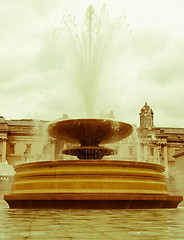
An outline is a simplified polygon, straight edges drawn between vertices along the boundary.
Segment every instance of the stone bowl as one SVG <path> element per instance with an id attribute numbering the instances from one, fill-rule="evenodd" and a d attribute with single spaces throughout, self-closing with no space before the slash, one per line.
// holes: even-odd
<path id="1" fill-rule="evenodd" d="M 72 119 L 68 120 L 57 121 L 53 123 L 49 124 L 48 129 L 49 135 L 58 140 L 66 142 L 73 143 L 77 144 L 78 142 L 82 146 L 98 146 L 101 142 L 101 144 L 110 143 L 116 142 L 128 137 L 133 132 L 133 128 L 130 124 L 122 122 L 109 120 L 99 119 Z"/>

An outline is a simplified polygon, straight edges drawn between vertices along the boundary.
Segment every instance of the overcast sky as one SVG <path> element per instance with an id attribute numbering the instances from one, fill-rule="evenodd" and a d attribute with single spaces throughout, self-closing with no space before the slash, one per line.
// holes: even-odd
<path id="1" fill-rule="evenodd" d="M 101 77 L 95 98 L 96 116 L 102 109 L 106 112 L 113 110 L 116 119 L 139 125 L 139 112 L 146 101 L 153 110 L 155 125 L 169 127 L 184 127 L 184 22 L 184 0 L 105 0 L 106 6 L 109 16 L 109 21 L 117 24 L 117 28 L 107 50 L 108 62 L 104 68 L 106 73 Z M 93 4 L 97 12 L 102 7 L 103 1 L 71 0 L 0 0 L 0 87 L 1 91 L 0 98 L 1 105 L 0 112 L 6 119 L 23 118 L 36 118 L 48 120 L 54 120 L 60 118 L 64 112 L 73 118 L 85 117 L 85 106 L 82 99 L 82 94 L 73 77 L 71 58 L 73 49 L 64 32 L 61 22 L 62 16 L 68 14 L 75 15 L 79 23 L 84 20 L 85 12 L 89 5 Z M 121 21 L 116 19 L 123 17 Z"/>

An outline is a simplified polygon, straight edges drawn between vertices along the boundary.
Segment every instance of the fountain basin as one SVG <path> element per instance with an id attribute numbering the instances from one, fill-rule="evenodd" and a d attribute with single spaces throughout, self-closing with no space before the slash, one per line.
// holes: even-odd
<path id="1" fill-rule="evenodd" d="M 99 146 L 93 147 L 88 146 L 86 147 L 77 147 L 63 150 L 62 152 L 63 154 L 76 156 L 80 159 L 101 159 L 105 156 L 112 155 L 117 153 L 117 150 L 111 149 L 112 148 L 101 147 L 97 147 Z"/>
<path id="2" fill-rule="evenodd" d="M 112 155 L 118 152 L 116 150 L 99 146 L 100 143 L 104 144 L 105 143 L 111 143 L 119 141 L 131 135 L 133 128 L 130 124 L 123 122 L 109 120 L 103 119 L 72 119 L 68 120 L 56 121 L 48 125 L 48 131 L 49 135 L 58 140 L 76 144 L 80 144 L 80 147 L 76 147 L 63 150 L 62 153 L 64 154 L 77 156 L 80 159 L 101 159 L 105 156 Z"/>
<path id="3" fill-rule="evenodd" d="M 127 123 L 123 122 L 109 120 L 101 119 L 68 119 L 70 120 L 65 120 L 53 122 L 54 123 L 49 124 L 48 131 L 50 136 L 54 137 L 56 139 L 61 140 L 66 142 L 78 144 L 79 142 L 83 146 L 98 146 L 99 143 L 103 144 L 116 142 L 121 140 L 127 137 L 132 133 L 133 129 L 131 125 Z"/>
<path id="4" fill-rule="evenodd" d="M 7 201 L 11 208 L 31 208 L 35 207 L 44 208 L 116 208 L 159 208 L 176 207 L 182 199 L 182 197 L 173 196 L 169 196 L 163 173 L 164 167 L 160 165 L 156 164 L 138 162 L 107 160 L 68 160 L 66 161 L 50 161 L 22 164 L 15 167 L 16 172 L 12 189 L 11 194 L 5 196 L 5 200 Z"/>

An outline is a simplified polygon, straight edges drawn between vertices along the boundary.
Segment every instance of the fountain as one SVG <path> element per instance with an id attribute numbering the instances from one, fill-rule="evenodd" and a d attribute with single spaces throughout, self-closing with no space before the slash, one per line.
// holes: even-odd
<path id="1" fill-rule="evenodd" d="M 49 126 L 49 132 L 51 136 L 59 140 L 63 140 L 70 143 L 80 143 L 82 146 L 70 149 L 66 149 L 62 152 L 65 154 L 77 156 L 80 159 L 102 159 L 104 156 L 116 154 L 116 151 L 112 149 L 98 146 L 101 143 L 109 143 L 116 142 L 125 138 L 132 133 L 132 126 L 126 123 L 120 122 L 114 122 L 109 120 L 97 119 L 73 119 L 75 120 L 70 120 L 59 122 L 54 123 Z"/>
<path id="2" fill-rule="evenodd" d="M 11 208 L 106 208 L 124 208 L 128 209 L 155 208 L 176 208 L 179 203 L 183 198 L 180 196 L 170 196 L 168 192 L 163 173 L 165 168 L 162 165 L 132 161 L 114 160 L 106 160 L 102 158 L 105 156 L 116 154 L 116 150 L 99 145 L 120 141 L 131 135 L 133 129 L 131 125 L 127 123 L 115 121 L 89 118 L 90 119 L 75 119 L 52 122 L 48 127 L 48 133 L 55 139 L 79 145 L 68 149 L 64 149 L 63 153 L 69 155 L 77 156 L 79 160 L 46 161 L 27 163 L 15 166 L 16 173 L 14 177 L 11 193 L 4 198 Z M 82 79 L 83 83 L 81 88 L 86 106 L 88 116 L 91 116 L 94 110 L 94 98 L 102 60 L 104 41 L 99 44 L 101 37 L 101 21 L 92 26 L 94 10 L 91 5 L 87 10 L 86 17 L 86 35 L 82 33 L 84 45 L 80 43 L 77 49 L 79 67 L 78 76 Z"/>
<path id="3" fill-rule="evenodd" d="M 72 143 L 79 144 L 81 146 L 63 150 L 64 154 L 76 155 L 79 159 L 77 160 L 69 160 L 37 162 L 22 164 L 15 167 L 16 172 L 10 195 L 5 195 L 5 199 L 11 208 L 101 208 L 124 208 L 128 209 L 167 208 L 176 208 L 180 201 L 182 201 L 183 196 L 170 196 L 168 192 L 163 173 L 165 168 L 162 165 L 149 163 L 113 160 L 102 160 L 103 156 L 114 154 L 115 150 L 100 146 L 100 142 L 104 144 L 119 141 L 129 136 L 132 132 L 132 126 L 126 123 L 108 120 L 96 119 L 72 119 L 70 120 L 57 121 L 49 125 L 48 130 L 49 134 L 58 140 L 61 140 Z"/>

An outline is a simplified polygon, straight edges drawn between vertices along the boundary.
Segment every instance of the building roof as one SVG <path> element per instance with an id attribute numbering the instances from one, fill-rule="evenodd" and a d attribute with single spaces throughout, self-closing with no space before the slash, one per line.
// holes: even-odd
<path id="1" fill-rule="evenodd" d="M 45 125 L 49 123 L 49 121 L 36 120 L 30 119 L 14 119 L 12 120 L 7 120 L 3 121 L 6 122 L 9 126 L 13 125 L 14 126 L 35 126 L 36 124 L 41 125 Z"/>
<path id="2" fill-rule="evenodd" d="M 184 128 L 171 128 L 165 127 L 167 128 L 164 127 L 162 127 L 158 129 L 165 131 L 164 132 L 164 133 L 171 134 L 184 134 Z"/>

